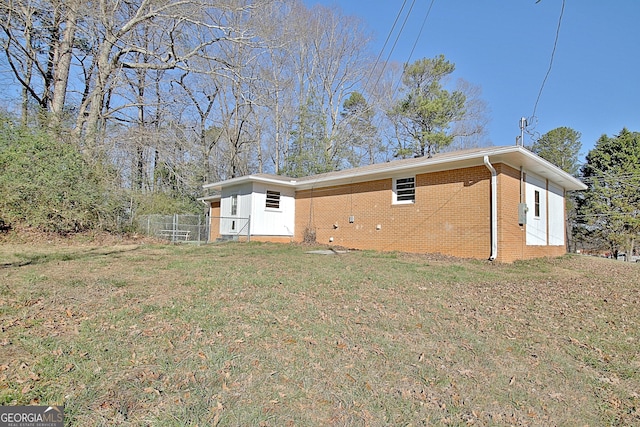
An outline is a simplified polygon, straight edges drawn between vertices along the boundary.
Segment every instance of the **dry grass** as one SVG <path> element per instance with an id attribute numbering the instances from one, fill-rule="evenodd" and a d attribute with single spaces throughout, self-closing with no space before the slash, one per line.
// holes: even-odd
<path id="1" fill-rule="evenodd" d="M 331 256 L 305 254 L 309 247 L 251 243 L 199 246 L 148 245 L 0 245 L 0 404 L 64 404 L 68 425 L 264 426 L 501 425 L 640 425 L 640 265 L 586 257 L 567 257 L 503 265 L 394 253 L 356 252 Z"/>

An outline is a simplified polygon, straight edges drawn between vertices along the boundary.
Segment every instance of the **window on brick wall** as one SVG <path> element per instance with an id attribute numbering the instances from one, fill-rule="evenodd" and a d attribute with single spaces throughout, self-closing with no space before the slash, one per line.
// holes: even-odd
<path id="1" fill-rule="evenodd" d="M 393 182 L 393 202 L 398 204 L 415 203 L 415 177 L 407 177 L 405 178 L 395 178 Z"/>
<path id="2" fill-rule="evenodd" d="M 267 190 L 266 193 L 266 208 L 279 209 L 280 205 L 280 192 Z"/>

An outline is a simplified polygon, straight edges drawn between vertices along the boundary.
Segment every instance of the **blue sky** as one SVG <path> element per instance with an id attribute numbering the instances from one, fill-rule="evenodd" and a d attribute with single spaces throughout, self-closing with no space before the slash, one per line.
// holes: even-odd
<path id="1" fill-rule="evenodd" d="M 520 132 L 518 125 L 520 117 L 530 118 L 549 65 L 563 0 L 542 0 L 539 4 L 532 0 L 435 0 L 413 55 L 409 56 L 429 8 L 431 0 L 417 0 L 391 57 L 392 61 L 405 62 L 441 54 L 456 65 L 455 77 L 460 77 L 482 88 L 482 98 L 488 103 L 490 110 L 489 138 L 494 145 L 512 145 Z M 566 0 L 552 68 L 537 106 L 534 123 L 530 130 L 540 135 L 560 126 L 570 127 L 582 133 L 583 156 L 589 151 L 602 134 L 616 135 L 624 126 L 633 131 L 640 130 L 640 0 Z M 306 0 L 307 5 L 320 4 L 339 7 L 345 14 L 360 17 L 374 34 L 373 49 L 379 53 L 403 4 L 403 0 Z M 399 29 L 399 24 L 381 58 L 386 58 Z M 413 0 L 408 0 L 399 23 L 403 20 Z M 525 144 L 531 144 L 531 138 L 525 135 Z"/>

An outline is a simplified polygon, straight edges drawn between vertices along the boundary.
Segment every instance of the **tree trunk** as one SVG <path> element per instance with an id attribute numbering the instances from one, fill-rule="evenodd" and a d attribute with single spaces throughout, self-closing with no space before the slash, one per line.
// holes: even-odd
<path id="1" fill-rule="evenodd" d="M 51 108 L 52 118 L 50 126 L 58 129 L 62 123 L 64 112 L 64 108 L 73 53 L 73 47 L 75 36 L 78 12 L 78 5 L 67 2 L 68 13 L 62 40 L 57 47 L 57 51 L 55 55 L 54 72 L 53 78 L 54 80 L 54 88 L 51 103 Z"/>

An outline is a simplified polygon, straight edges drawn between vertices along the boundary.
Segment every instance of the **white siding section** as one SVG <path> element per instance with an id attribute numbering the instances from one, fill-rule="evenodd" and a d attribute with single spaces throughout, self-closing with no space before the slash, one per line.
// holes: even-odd
<path id="1" fill-rule="evenodd" d="M 220 221 L 220 234 L 223 235 L 246 235 L 247 231 L 246 227 L 248 218 L 251 213 L 251 184 L 247 183 L 223 189 L 221 193 L 221 201 L 220 216 L 222 217 Z M 231 215 L 232 196 L 237 195 L 237 208 L 236 215 Z"/>
<path id="2" fill-rule="evenodd" d="M 293 237 L 295 220 L 295 191 L 291 188 L 259 183 L 246 183 L 222 189 L 221 197 L 220 230 L 220 235 L 235 235 L 246 236 L 249 230 L 251 235 L 268 236 L 288 236 Z M 266 208 L 266 190 L 280 192 L 279 208 Z M 232 198 L 237 196 L 237 214 L 232 216 Z M 247 227 L 249 217 L 251 222 Z"/>
<path id="3" fill-rule="evenodd" d="M 565 221 L 564 198 L 563 190 L 561 188 L 549 183 L 548 199 L 549 209 L 548 208 L 549 216 L 549 245 L 561 246 L 565 245 Z"/>
<path id="4" fill-rule="evenodd" d="M 526 245 L 547 245 L 547 201 L 546 180 L 531 174 L 527 173 L 526 178 L 525 190 L 526 203 L 528 208 L 526 230 Z M 535 201 L 535 192 L 539 191 L 539 216 L 536 216 Z"/>
<path id="5" fill-rule="evenodd" d="M 254 183 L 253 188 L 253 203 L 251 215 L 251 235 L 276 236 L 293 236 L 294 232 L 295 216 L 295 191 L 290 188 L 260 183 Z M 267 190 L 280 192 L 280 201 L 279 208 L 266 208 L 266 194 Z"/>

